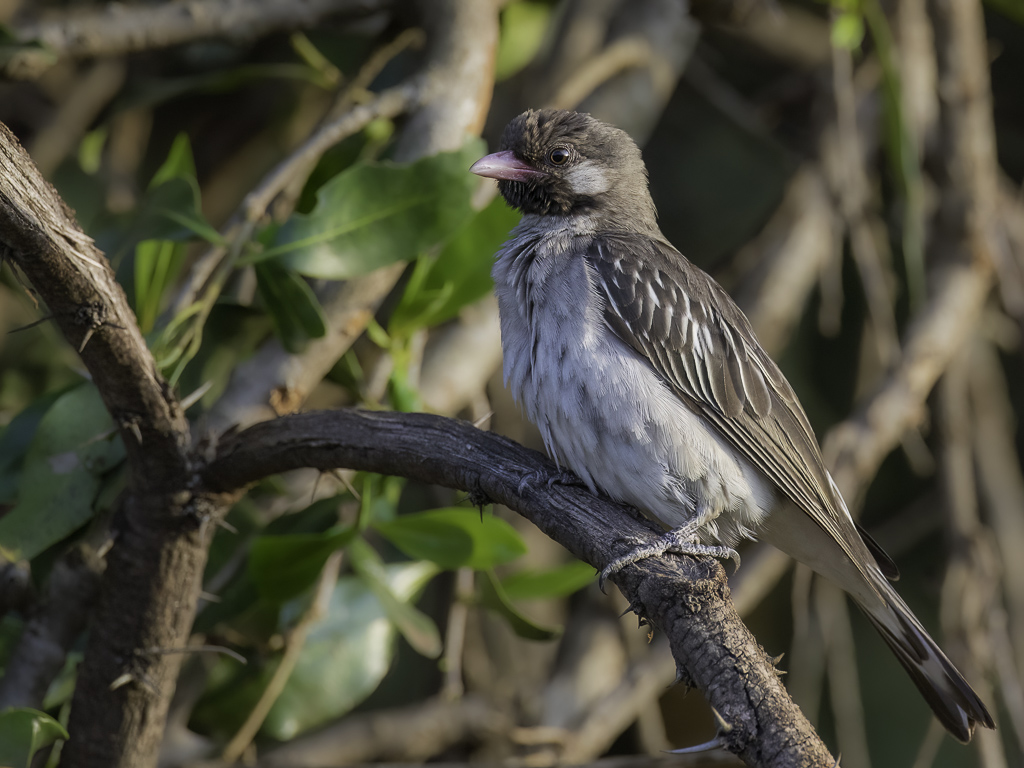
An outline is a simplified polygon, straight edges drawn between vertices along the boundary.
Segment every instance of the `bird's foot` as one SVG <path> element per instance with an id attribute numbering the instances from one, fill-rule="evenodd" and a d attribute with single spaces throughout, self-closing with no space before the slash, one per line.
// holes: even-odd
<path id="1" fill-rule="evenodd" d="M 613 561 L 602 570 L 599 577 L 599 586 L 603 591 L 606 580 L 626 566 L 650 557 L 657 557 L 668 553 L 733 560 L 738 571 L 741 561 L 738 552 L 731 547 L 705 544 L 699 542 L 696 535 L 699 525 L 692 523 L 672 530 L 666 533 L 653 543 L 640 546 Z"/>
<path id="2" fill-rule="evenodd" d="M 587 487 L 586 483 L 574 473 L 568 470 L 560 468 L 554 473 L 550 473 L 544 470 L 537 470 L 526 475 L 520 480 L 517 490 L 518 494 L 522 495 L 524 491 L 530 487 L 543 483 L 549 491 L 556 485 L 563 485 L 573 487 Z"/>

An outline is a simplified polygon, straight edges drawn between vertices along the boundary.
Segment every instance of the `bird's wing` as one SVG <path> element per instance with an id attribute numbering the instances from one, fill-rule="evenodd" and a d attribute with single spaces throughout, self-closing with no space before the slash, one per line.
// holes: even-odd
<path id="1" fill-rule="evenodd" d="M 825 467 L 816 438 L 795 393 L 776 364 L 760 346 L 746 317 L 723 289 L 667 243 L 640 235 L 603 235 L 594 240 L 586 257 L 593 267 L 598 290 L 606 300 L 604 319 L 616 336 L 646 358 L 668 385 L 791 500 L 808 514 L 857 562 L 860 558 L 851 549 L 852 521 Z"/>

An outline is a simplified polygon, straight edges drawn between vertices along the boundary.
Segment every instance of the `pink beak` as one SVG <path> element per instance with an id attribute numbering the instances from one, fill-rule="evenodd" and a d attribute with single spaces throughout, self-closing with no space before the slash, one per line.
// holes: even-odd
<path id="1" fill-rule="evenodd" d="M 511 150 L 506 150 L 487 155 L 476 162 L 469 170 L 473 173 L 485 177 L 502 180 L 523 181 L 547 174 L 538 170 L 518 159 Z"/>

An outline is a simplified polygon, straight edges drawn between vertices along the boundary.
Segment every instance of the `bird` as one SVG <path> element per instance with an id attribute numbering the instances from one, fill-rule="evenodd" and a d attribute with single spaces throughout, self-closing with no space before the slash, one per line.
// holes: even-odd
<path id="1" fill-rule="evenodd" d="M 899 577 L 894 562 L 854 520 L 823 459 L 815 434 L 792 386 L 759 343 L 748 319 L 715 279 L 687 260 L 661 233 L 641 151 L 628 134 L 585 113 L 544 108 L 525 112 L 511 120 L 503 131 L 499 151 L 479 159 L 469 171 L 496 180 L 498 192 L 523 215 L 496 257 L 492 272 L 499 309 L 504 381 L 561 470 L 569 470 L 591 490 L 636 508 L 668 529 L 655 545 L 640 546 L 603 569 L 602 579 L 640 559 L 672 553 L 740 560 L 734 546 L 746 539 L 763 539 L 845 590 L 864 612 L 901 663 L 943 726 L 961 742 L 969 742 L 976 725 L 996 727 L 985 705 L 888 582 Z"/>

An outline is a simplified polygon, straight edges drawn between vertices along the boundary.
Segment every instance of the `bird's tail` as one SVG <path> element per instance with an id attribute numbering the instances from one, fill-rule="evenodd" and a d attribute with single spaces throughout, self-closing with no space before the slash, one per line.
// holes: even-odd
<path id="1" fill-rule="evenodd" d="M 993 720 L 982 701 L 897 594 L 887 583 L 880 579 L 874 585 L 883 596 L 883 601 L 866 603 L 856 600 L 899 660 L 943 726 L 964 744 L 970 740 L 976 723 L 988 728 L 995 728 Z"/>

